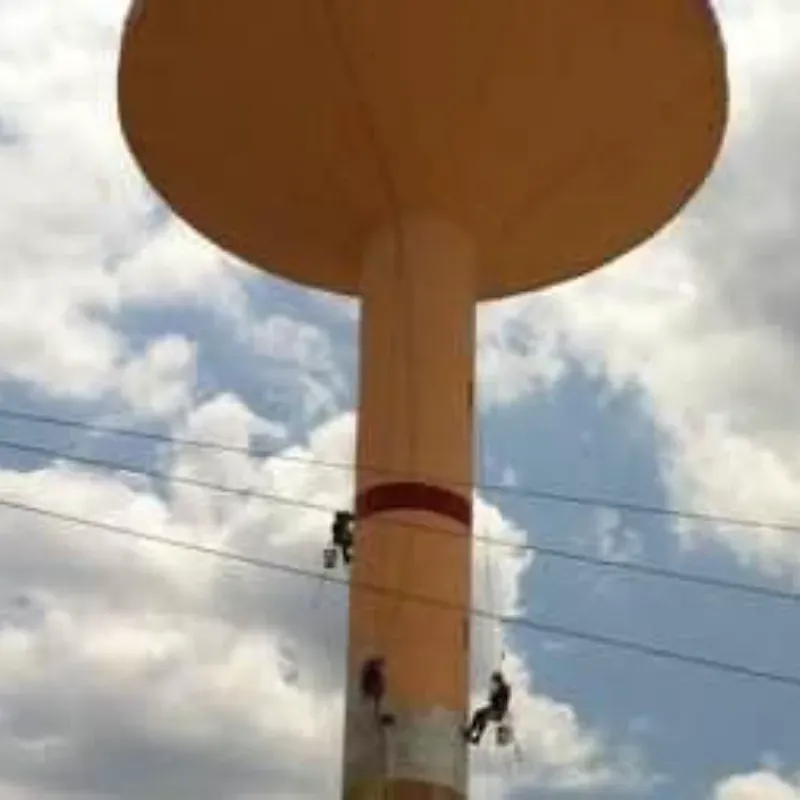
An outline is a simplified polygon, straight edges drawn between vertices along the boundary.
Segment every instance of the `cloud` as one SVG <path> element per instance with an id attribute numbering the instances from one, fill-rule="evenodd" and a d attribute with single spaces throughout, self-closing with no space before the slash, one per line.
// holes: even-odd
<path id="1" fill-rule="evenodd" d="M 785 779 L 772 772 L 766 771 L 760 771 L 749 774 L 732 776 L 722 781 L 714 788 L 712 796 L 713 800 L 800 800 L 800 783 L 795 779 Z"/>
<path id="2" fill-rule="evenodd" d="M 274 387 L 287 386 L 287 392 L 295 396 L 291 422 L 299 421 L 303 425 L 313 424 L 338 412 L 339 408 L 338 398 L 346 392 L 346 381 L 335 358 L 332 342 L 325 330 L 305 320 L 282 313 L 274 313 L 262 318 L 250 319 L 239 327 L 239 339 L 259 361 L 263 360 L 270 371 L 270 380 Z"/>
<path id="3" fill-rule="evenodd" d="M 3 134 L 0 150 L 0 240 L 3 244 L 3 302 L 0 306 L 0 377 L 33 385 L 50 396 L 95 399 L 115 390 L 140 366 L 113 322 L 116 314 L 132 304 L 147 302 L 150 306 L 201 298 L 208 307 L 243 314 L 242 266 L 229 264 L 219 253 L 171 217 L 146 185 L 125 146 L 116 117 L 116 66 L 119 30 L 126 2 L 99 3 L 81 0 L 66 8 L 41 0 L 24 4 L 0 3 L 0 103 Z"/>
<path id="4" fill-rule="evenodd" d="M 310 637 L 332 621 L 314 623 L 309 603 L 310 587 L 164 547 L 150 546 L 89 528 L 45 522 L 32 515 L 5 510 L 2 528 L 14 532 L 3 540 L 3 583 L 10 595 L 26 597 L 39 616 L 26 620 L 13 608 L 0 632 L 0 683 L 4 741 L 0 749 L 5 779 L 21 786 L 108 797 L 240 796 L 266 786 L 287 797 L 320 796 L 328 763 L 327 736 L 336 735 L 337 703 L 326 703 L 323 695 L 287 681 L 281 671 L 286 639 L 296 638 L 317 655 L 307 673 L 330 668 Z M 130 488 L 113 478 L 55 466 L 35 473 L 0 475 L 1 496 L 181 540 L 235 546 L 250 522 L 262 532 L 249 552 L 294 564 L 294 549 L 316 554 L 318 529 L 303 525 L 305 547 L 280 544 L 287 531 L 274 530 L 274 513 L 266 503 L 241 504 L 217 522 L 196 513 L 188 522 L 150 488 Z M 341 626 L 343 605 L 320 608 Z"/>
<path id="5" fill-rule="evenodd" d="M 178 306 L 202 309 L 238 323 L 248 314 L 248 301 L 243 282 L 255 271 L 219 250 L 165 210 L 158 210 L 165 220 L 139 242 L 132 243 L 128 251 L 119 253 L 113 264 L 112 273 L 117 296 L 115 302 L 119 308 L 132 307 L 166 308 Z"/>
<path id="6" fill-rule="evenodd" d="M 127 239 L 138 227 L 150 200 L 117 141 L 113 94 L 114 31 L 103 25 L 103 14 L 77 16 L 78 8 L 57 10 L 45 2 L 0 5 L 0 103 L 8 122 L 18 133 L 13 145 L 0 148 L 0 239 L 3 243 L 4 301 L 0 310 L 3 373 L 8 377 L 35 382 L 56 392 L 92 393 L 104 389 L 124 347 L 117 335 L 88 312 L 107 303 L 112 288 L 101 264 L 110 244 Z"/>
<path id="7" fill-rule="evenodd" d="M 796 5 L 780 0 L 754 5 L 732 1 L 718 3 L 728 47 L 732 93 L 731 123 L 723 153 L 708 182 L 681 217 L 646 245 L 590 276 L 541 295 L 518 298 L 504 308 L 489 310 L 501 330 L 524 330 L 525 348 L 534 354 L 541 347 L 569 363 L 605 379 L 617 391 L 633 386 L 667 442 L 662 457 L 663 478 L 675 507 L 695 507 L 725 516 L 791 521 L 800 484 L 800 439 L 797 434 L 795 392 L 800 375 L 800 327 L 796 310 L 800 304 L 800 275 L 796 268 L 800 237 L 796 223 L 800 209 L 800 167 L 794 153 L 800 133 L 800 114 L 793 99 L 800 70 L 797 42 L 800 20 Z M 790 581 L 800 580 L 800 538 L 786 533 L 724 525 L 682 525 L 685 546 L 705 536 L 729 549 L 741 564 Z M 498 357 L 510 364 L 516 357 L 516 349 L 507 343 Z M 516 374 L 505 390 L 510 400 L 518 395 Z M 560 375 L 557 364 L 544 374 Z"/>
<path id="8" fill-rule="evenodd" d="M 346 601 L 343 589 L 129 539 L 99 530 L 0 508 L 0 578 L 7 603 L 0 628 L 0 715 L 3 719 L 0 761 L 5 781 L 23 792 L 70 792 L 89 797 L 247 797 L 267 786 L 272 797 L 322 797 L 339 769 Z M 55 464 L 36 472 L 0 472 L 0 498 L 317 571 L 330 514 L 264 498 L 270 493 L 335 509 L 345 503 L 352 490 L 352 470 L 321 467 L 315 460 L 346 461 L 353 448 L 354 416 L 347 413 L 311 433 L 308 450 L 293 448 L 290 462 L 178 445 L 166 448 L 161 459 L 170 475 L 197 474 L 226 486 L 254 488 L 249 498 L 204 492 L 170 481 L 159 487 Z M 641 778 L 639 766 L 582 726 L 574 708 L 534 692 L 530 672 L 519 654 L 510 649 L 506 666 L 514 682 L 516 724 L 525 759 L 515 784 L 589 789 Z M 220 396 L 191 412 L 185 430 L 196 438 L 244 447 L 269 426 L 231 396 Z M 493 547 L 491 592 L 480 557 L 475 565 L 476 604 L 505 614 L 519 609 L 519 581 L 532 555 Z M 482 693 L 488 667 L 508 645 L 503 632 L 475 621 L 475 688 Z M 525 538 L 494 509 L 479 500 L 477 512 L 482 531 L 519 543 Z M 502 754 L 479 753 L 477 774 L 503 779 Z"/>
<path id="9" fill-rule="evenodd" d="M 562 338 L 555 330 L 541 329 L 519 309 L 524 306 L 525 299 L 486 304 L 480 309 L 478 319 L 478 376 L 480 383 L 479 399 L 483 408 L 517 402 L 526 395 L 551 389 L 567 372 Z"/>
<path id="10" fill-rule="evenodd" d="M 150 342 L 143 354 L 129 361 L 121 371 L 119 393 L 141 417 L 170 417 L 189 407 L 195 382 L 196 358 L 195 347 L 183 337 L 169 336 Z"/>

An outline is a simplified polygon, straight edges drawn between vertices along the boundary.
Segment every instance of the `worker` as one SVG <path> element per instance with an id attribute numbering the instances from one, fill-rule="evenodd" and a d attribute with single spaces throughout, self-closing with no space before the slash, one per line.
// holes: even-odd
<path id="1" fill-rule="evenodd" d="M 489 703 L 477 709 L 474 714 L 471 723 L 464 731 L 465 740 L 473 744 L 478 744 L 489 721 L 500 722 L 505 718 L 510 703 L 511 691 L 509 684 L 504 680 L 501 672 L 496 671 L 492 674 L 490 682 Z"/>
<path id="2" fill-rule="evenodd" d="M 342 556 L 345 564 L 349 565 L 352 559 L 354 515 L 350 512 L 344 511 L 336 511 L 331 529 L 333 544 L 341 550 Z"/>
<path id="3" fill-rule="evenodd" d="M 373 704 L 376 720 L 383 725 L 390 725 L 395 720 L 391 714 L 385 713 L 382 709 L 382 705 L 386 691 L 385 668 L 385 661 L 383 657 L 378 656 L 366 660 L 362 666 L 360 678 L 360 688 L 362 699 Z"/>

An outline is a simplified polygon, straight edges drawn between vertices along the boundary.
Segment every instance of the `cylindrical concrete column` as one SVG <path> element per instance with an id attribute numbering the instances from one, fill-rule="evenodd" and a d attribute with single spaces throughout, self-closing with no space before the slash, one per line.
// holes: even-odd
<path id="1" fill-rule="evenodd" d="M 469 608 L 471 593 L 471 510 L 475 289 L 474 255 L 467 239 L 455 228 L 430 218 L 405 219 L 401 231 L 386 231 L 371 242 L 365 257 L 362 288 L 361 375 L 358 431 L 355 559 L 351 569 L 350 618 L 344 776 L 344 796 L 350 800 L 431 798 L 452 800 L 466 796 L 467 753 L 460 731 L 467 713 L 469 670 Z M 395 724 L 383 728 L 376 723 L 373 709 L 361 701 L 357 687 L 364 659 L 384 657 L 388 707 Z"/>

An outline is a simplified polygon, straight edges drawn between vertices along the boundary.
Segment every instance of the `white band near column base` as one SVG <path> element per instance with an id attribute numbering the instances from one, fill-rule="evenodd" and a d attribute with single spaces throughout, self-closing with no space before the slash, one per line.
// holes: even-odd
<path id="1" fill-rule="evenodd" d="M 395 716 L 393 725 L 381 726 L 375 719 L 374 708 L 355 703 L 347 711 L 344 777 L 345 792 L 349 792 L 361 785 L 390 781 L 404 780 L 436 785 L 451 789 L 456 795 L 465 796 L 467 789 L 467 766 L 466 745 L 462 732 L 464 718 L 462 713 L 437 707 L 424 711 L 396 711 L 387 707 Z"/>

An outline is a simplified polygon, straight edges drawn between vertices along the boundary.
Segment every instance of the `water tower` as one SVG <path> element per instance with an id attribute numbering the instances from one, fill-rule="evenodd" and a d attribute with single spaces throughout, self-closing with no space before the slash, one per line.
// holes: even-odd
<path id="1" fill-rule="evenodd" d="M 195 229 L 241 259 L 297 282 L 362 299 L 360 393 L 357 454 L 357 537 L 351 589 L 343 792 L 346 798 L 455 799 L 467 795 L 467 751 L 459 730 L 467 715 L 471 576 L 474 325 L 476 302 L 554 285 L 598 267 L 648 239 L 681 209 L 709 173 L 723 138 L 728 106 L 724 49 L 708 0 L 226 0 L 139 0 L 131 10 L 123 41 L 119 82 L 121 121 L 130 147 L 154 189 Z M 390 704 L 396 718 L 390 732 L 379 731 L 354 687 L 364 658 L 384 656 Z M 453 535 L 429 535 L 420 526 L 444 528 Z M 361 583 L 386 588 L 384 594 L 358 588 Z"/>

